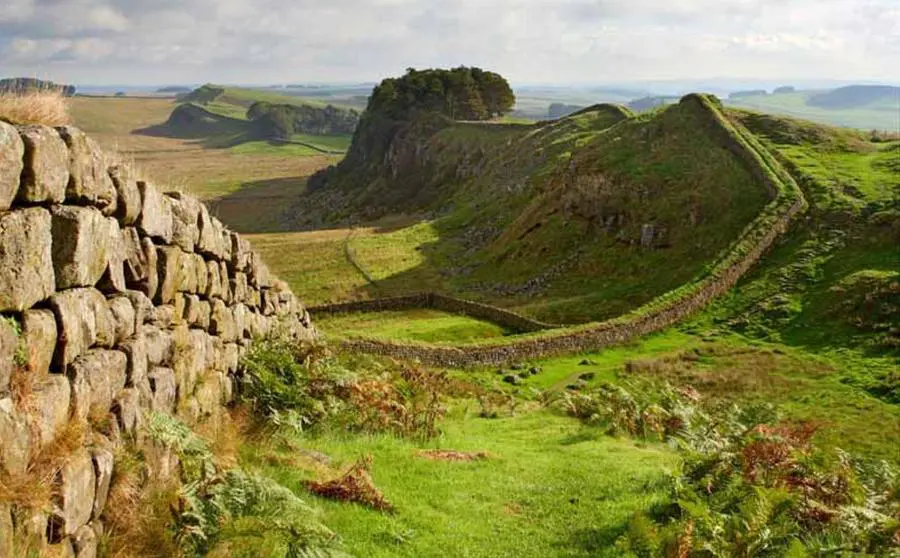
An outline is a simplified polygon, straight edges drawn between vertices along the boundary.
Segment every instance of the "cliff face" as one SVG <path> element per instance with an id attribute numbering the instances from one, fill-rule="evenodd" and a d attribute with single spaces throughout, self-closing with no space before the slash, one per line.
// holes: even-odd
<path id="1" fill-rule="evenodd" d="M 233 400 L 239 360 L 254 338 L 277 333 L 299 341 L 316 336 L 307 312 L 285 285 L 270 275 L 265 264 L 244 239 L 224 227 L 198 200 L 178 192 L 163 193 L 148 182 L 134 180 L 127 168 L 116 164 L 77 128 L 16 127 L 0 122 L 0 487 L 13 490 L 0 490 L 0 556 L 13 555 L 13 531 L 44 544 L 60 545 L 65 555 L 92 556 L 103 528 L 105 502 L 119 444 L 140 438 L 141 424 L 149 412 L 172 413 L 190 425 L 216 420 L 224 404 Z M 45 482 L 53 484 L 51 501 L 25 506 L 26 495 L 16 493 L 36 461 L 74 427 L 88 433 Z M 169 459 L 149 460 L 151 476 L 164 475 L 173 466 Z"/>

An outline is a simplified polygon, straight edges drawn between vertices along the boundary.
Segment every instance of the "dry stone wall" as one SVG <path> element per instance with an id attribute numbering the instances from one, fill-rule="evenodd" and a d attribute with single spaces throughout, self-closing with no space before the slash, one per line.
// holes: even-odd
<path id="1" fill-rule="evenodd" d="M 221 407 L 232 400 L 239 359 L 253 339 L 276 332 L 301 340 L 316 336 L 307 312 L 283 283 L 273 278 L 247 241 L 221 224 L 200 201 L 179 192 L 163 192 L 148 182 L 135 180 L 127 167 L 114 164 L 85 133 L 73 127 L 13 126 L 0 122 L 0 479 L 9 487 L 29 472 L 30 463 L 75 422 L 89 431 L 88 443 L 70 455 L 53 478 L 52 501 L 31 511 L 0 501 L 0 556 L 14 555 L 12 533 L 26 531 L 45 544 L 57 544 L 65 556 L 95 556 L 117 444 L 138 434 L 148 411 L 173 413 L 191 424 L 215 418 Z"/>
<path id="2" fill-rule="evenodd" d="M 795 181 L 748 131 L 728 121 L 714 101 L 703 95 L 692 94 L 684 97 L 680 102 L 693 105 L 706 119 L 709 132 L 742 162 L 771 196 L 771 201 L 713 266 L 708 275 L 662 296 L 629 314 L 607 321 L 568 328 L 563 328 L 490 342 L 462 345 L 417 344 L 358 338 L 341 340 L 344 349 L 405 359 L 417 359 L 424 363 L 444 367 L 464 367 L 497 364 L 543 357 L 548 355 L 588 351 L 623 343 L 665 328 L 693 315 L 736 284 L 786 230 L 794 217 L 807 209 L 807 202 Z"/>
<path id="3" fill-rule="evenodd" d="M 461 314 L 491 322 L 510 330 L 521 333 L 534 332 L 560 327 L 559 325 L 541 322 L 499 307 L 431 292 L 426 292 L 402 296 L 372 299 L 323 305 L 307 309 L 312 315 L 406 310 L 420 308 L 432 308 L 450 313 Z"/>

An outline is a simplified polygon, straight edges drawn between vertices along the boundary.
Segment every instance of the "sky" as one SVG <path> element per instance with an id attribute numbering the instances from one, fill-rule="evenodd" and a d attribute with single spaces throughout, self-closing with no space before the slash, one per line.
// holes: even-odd
<path id="1" fill-rule="evenodd" d="M 476 65 L 500 73 L 515 83 L 578 84 L 713 78 L 868 80 L 895 83 L 900 81 L 900 0 L 128 0 L 0 0 L 0 76 L 28 76 L 75 84 L 288 83 L 377 81 L 412 68 Z"/>

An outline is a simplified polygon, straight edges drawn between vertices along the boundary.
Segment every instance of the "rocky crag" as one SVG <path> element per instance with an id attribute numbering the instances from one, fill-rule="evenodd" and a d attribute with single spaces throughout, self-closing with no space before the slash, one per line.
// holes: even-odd
<path id="1" fill-rule="evenodd" d="M 0 438 L 0 557 L 17 555 L 16 541 L 24 537 L 40 548 L 51 544 L 65 556 L 94 557 L 103 528 L 106 498 L 116 465 L 117 449 L 127 442 L 141 442 L 141 423 L 152 413 L 171 413 L 192 425 L 214 420 L 234 397 L 239 360 L 253 339 L 276 333 L 300 340 L 316 336 L 307 312 L 283 283 L 273 278 L 247 241 L 225 228 L 198 200 L 178 192 L 162 192 L 146 181 L 136 180 L 127 166 L 118 165 L 77 128 L 16 127 L 0 122 Z M 47 452 L 59 452 L 61 436 L 70 436 L 73 429 L 83 431 L 83 442 L 67 451 L 49 478 L 35 479 L 33 486 L 50 486 L 49 501 L 33 502 L 23 487 Z M 177 469 L 171 456 L 147 447 L 147 476 L 164 476 Z"/>

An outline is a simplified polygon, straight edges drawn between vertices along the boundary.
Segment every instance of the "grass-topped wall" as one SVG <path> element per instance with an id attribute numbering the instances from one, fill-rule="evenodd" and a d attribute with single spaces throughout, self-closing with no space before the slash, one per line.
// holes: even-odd
<path id="1" fill-rule="evenodd" d="M 710 134 L 723 146 L 733 153 L 769 193 L 771 200 L 725 251 L 708 265 L 698 278 L 660 296 L 631 312 L 610 320 L 510 337 L 484 340 L 476 343 L 449 345 L 418 343 L 402 343 L 360 338 L 343 340 L 339 343 L 346 348 L 377 354 L 405 358 L 415 358 L 430 364 L 445 366 L 467 366 L 499 363 L 567 352 L 576 352 L 600 348 L 624 342 L 669 326 L 695 313 L 735 284 L 785 230 L 793 217 L 806 209 L 807 204 L 798 185 L 775 159 L 747 130 L 728 121 L 719 108 L 717 100 L 705 95 L 691 94 L 681 100 L 680 105 L 700 113 L 709 125 L 701 132 Z"/>

